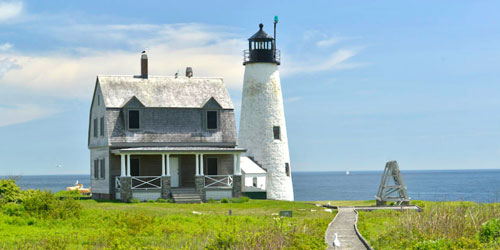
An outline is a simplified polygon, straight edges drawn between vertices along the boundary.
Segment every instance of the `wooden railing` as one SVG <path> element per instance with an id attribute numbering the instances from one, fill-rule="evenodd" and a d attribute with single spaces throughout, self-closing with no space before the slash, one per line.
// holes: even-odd
<path id="1" fill-rule="evenodd" d="M 232 175 L 205 175 L 205 180 L 204 178 L 205 184 L 205 188 L 210 187 L 232 187 L 233 185 L 233 179 Z"/>
<path id="2" fill-rule="evenodd" d="M 161 189 L 161 176 L 134 176 L 130 179 L 132 179 L 132 190 L 136 189 L 145 189 L 143 190 L 152 189 Z"/>
<path id="3" fill-rule="evenodd" d="M 115 190 L 119 190 L 121 189 L 121 185 L 120 178 L 121 177 L 117 176 L 115 178 Z"/>

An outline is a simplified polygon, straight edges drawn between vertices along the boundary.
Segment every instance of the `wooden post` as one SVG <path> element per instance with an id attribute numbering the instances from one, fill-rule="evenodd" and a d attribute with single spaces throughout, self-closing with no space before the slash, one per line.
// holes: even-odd
<path id="1" fill-rule="evenodd" d="M 121 154 L 121 171 L 120 176 L 126 176 L 125 170 L 126 172 L 125 163 L 126 163 L 125 160 L 126 155 L 125 154 Z"/>
<path id="2" fill-rule="evenodd" d="M 130 154 L 128 154 L 126 155 L 127 159 L 127 174 L 126 176 L 130 177 L 131 175 L 130 170 L 131 172 L 130 167 Z"/>
<path id="3" fill-rule="evenodd" d="M 167 153 L 166 156 L 167 174 L 167 176 L 170 176 L 170 164 L 169 157 L 170 159 L 170 154 Z"/>
<path id="4" fill-rule="evenodd" d="M 161 154 L 162 162 L 162 174 L 160 175 L 165 176 L 165 154 L 163 153 Z"/>
<path id="5" fill-rule="evenodd" d="M 204 165 L 203 154 L 200 154 L 200 172 L 201 176 L 204 176 Z"/>
<path id="6" fill-rule="evenodd" d="M 199 174 L 199 154 L 195 154 L 196 158 L 196 176 L 200 175 Z"/>

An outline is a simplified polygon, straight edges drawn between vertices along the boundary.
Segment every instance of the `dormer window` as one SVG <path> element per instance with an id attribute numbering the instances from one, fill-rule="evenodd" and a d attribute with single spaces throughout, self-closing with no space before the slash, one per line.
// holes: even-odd
<path id="1" fill-rule="evenodd" d="M 212 130 L 218 129 L 218 112 L 216 111 L 206 111 L 206 128 Z"/>
<path id="2" fill-rule="evenodd" d="M 139 110 L 129 110 L 128 113 L 128 128 L 131 129 L 140 129 L 140 114 Z"/>

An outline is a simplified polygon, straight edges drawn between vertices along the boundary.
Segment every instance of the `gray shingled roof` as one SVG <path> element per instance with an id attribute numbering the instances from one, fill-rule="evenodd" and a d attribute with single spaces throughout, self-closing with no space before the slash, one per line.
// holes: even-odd
<path id="1" fill-rule="evenodd" d="M 165 76 L 150 76 L 146 79 L 135 76 L 98 76 L 98 81 L 101 87 L 104 101 L 107 108 L 122 108 L 134 95 L 146 107 L 196 108 L 200 108 L 212 97 L 221 105 L 223 109 L 234 109 L 233 105 L 222 78 L 193 78 L 181 77 L 177 78 Z"/>
<path id="2" fill-rule="evenodd" d="M 139 147 L 135 148 L 124 148 L 120 149 L 112 150 L 112 153 L 116 154 L 123 153 L 146 153 L 144 152 L 152 153 L 159 152 L 157 153 L 172 152 L 222 152 L 227 152 L 231 153 L 240 152 L 246 152 L 246 149 L 240 148 L 230 148 L 210 147 Z"/>

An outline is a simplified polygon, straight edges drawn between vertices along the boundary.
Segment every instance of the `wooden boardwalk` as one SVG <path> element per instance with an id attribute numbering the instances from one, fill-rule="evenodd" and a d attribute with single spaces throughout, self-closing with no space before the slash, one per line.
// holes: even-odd
<path id="1" fill-rule="evenodd" d="M 355 208 L 351 207 L 339 207 L 338 212 L 334 220 L 330 223 L 328 228 L 325 234 L 325 241 L 329 247 L 326 249 L 338 250 L 342 249 L 343 250 L 353 249 L 354 250 L 364 250 L 368 249 L 363 243 L 357 234 L 354 227 L 356 222 L 356 215 Z M 333 245 L 334 237 L 335 232 L 338 234 L 338 238 L 340 242 L 340 247 L 336 249 Z"/>

